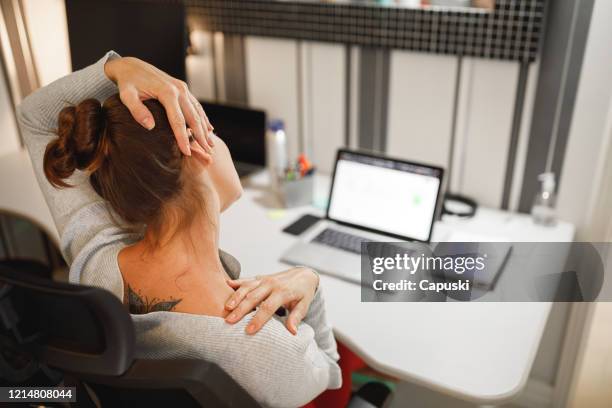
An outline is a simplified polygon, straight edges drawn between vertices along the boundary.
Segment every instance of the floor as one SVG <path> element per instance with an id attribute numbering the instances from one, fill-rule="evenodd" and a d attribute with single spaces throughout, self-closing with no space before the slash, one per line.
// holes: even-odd
<path id="1" fill-rule="evenodd" d="M 434 392 L 419 386 L 413 384 L 401 383 L 396 389 L 393 400 L 388 408 L 482 408 L 483 406 L 466 402 Z M 521 408 L 514 405 L 503 405 L 498 408 Z"/>

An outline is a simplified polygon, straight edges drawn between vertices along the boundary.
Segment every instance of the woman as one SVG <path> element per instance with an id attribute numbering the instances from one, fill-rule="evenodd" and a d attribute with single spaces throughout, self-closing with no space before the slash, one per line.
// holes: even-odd
<path id="1" fill-rule="evenodd" d="M 297 406 L 305 404 L 325 389 L 339 387 L 341 381 L 335 340 L 325 317 L 323 301 L 317 274 L 306 268 L 297 268 L 262 279 L 238 280 L 239 266 L 235 260 L 218 249 L 219 214 L 240 196 L 241 188 L 227 148 L 214 134 L 200 106 L 182 84 L 139 60 L 122 58 L 111 52 L 95 64 L 59 80 L 29 96 L 19 109 L 20 124 L 39 182 L 60 233 L 62 251 L 70 267 L 70 281 L 106 288 L 123 300 L 133 315 L 138 339 L 137 355 L 147 358 L 201 358 L 217 363 L 262 404 L 272 406 Z M 280 305 L 291 312 L 285 322 L 273 315 Z"/>

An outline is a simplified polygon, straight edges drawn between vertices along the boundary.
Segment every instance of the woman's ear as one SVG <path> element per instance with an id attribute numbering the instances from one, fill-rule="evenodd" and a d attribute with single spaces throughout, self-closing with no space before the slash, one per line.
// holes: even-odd
<path id="1" fill-rule="evenodd" d="M 213 159 L 211 154 L 206 152 L 203 148 L 196 143 L 192 143 L 191 147 L 192 158 L 196 160 L 205 168 L 213 163 Z"/>

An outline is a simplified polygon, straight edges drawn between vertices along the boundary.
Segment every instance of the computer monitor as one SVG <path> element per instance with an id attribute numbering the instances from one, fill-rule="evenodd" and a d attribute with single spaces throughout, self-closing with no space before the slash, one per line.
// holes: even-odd
<path id="1" fill-rule="evenodd" d="M 186 80 L 186 70 L 185 61 L 187 54 L 188 43 L 185 5 L 178 1 L 96 1 L 66 0 L 65 4 L 72 65 L 73 70 L 84 68 L 96 61 L 109 50 L 114 50 L 121 55 L 140 58 L 176 78 Z"/>
<path id="2" fill-rule="evenodd" d="M 377 155 L 340 149 L 337 156 L 326 218 L 337 222 L 405 240 L 426 242 L 430 240 L 439 200 L 444 170 L 440 168 Z"/>
<path id="3" fill-rule="evenodd" d="M 266 126 L 266 115 L 264 111 L 229 105 L 206 102 L 201 102 L 206 113 L 209 119 L 215 128 L 215 133 L 226 143 L 235 162 L 258 166 L 265 166 L 266 160 L 265 138 Z"/>

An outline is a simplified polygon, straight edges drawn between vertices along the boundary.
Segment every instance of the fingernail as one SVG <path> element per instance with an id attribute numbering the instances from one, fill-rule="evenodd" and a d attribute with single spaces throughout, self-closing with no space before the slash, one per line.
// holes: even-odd
<path id="1" fill-rule="evenodd" d="M 155 124 L 152 118 L 148 117 L 144 119 L 143 118 L 142 124 L 147 130 L 151 130 L 154 128 Z"/>
<path id="2" fill-rule="evenodd" d="M 229 320 L 230 322 L 235 320 L 236 318 L 236 314 L 233 313 L 231 314 L 227 317 L 228 322 Z"/>
<path id="3" fill-rule="evenodd" d="M 232 308 L 234 307 L 235 303 L 235 302 L 236 301 L 232 300 L 227 303 L 227 307 Z"/>
<path id="4" fill-rule="evenodd" d="M 250 323 L 246 328 L 246 330 L 247 334 L 251 334 L 253 333 L 255 329 L 255 325 L 252 323 Z"/>

